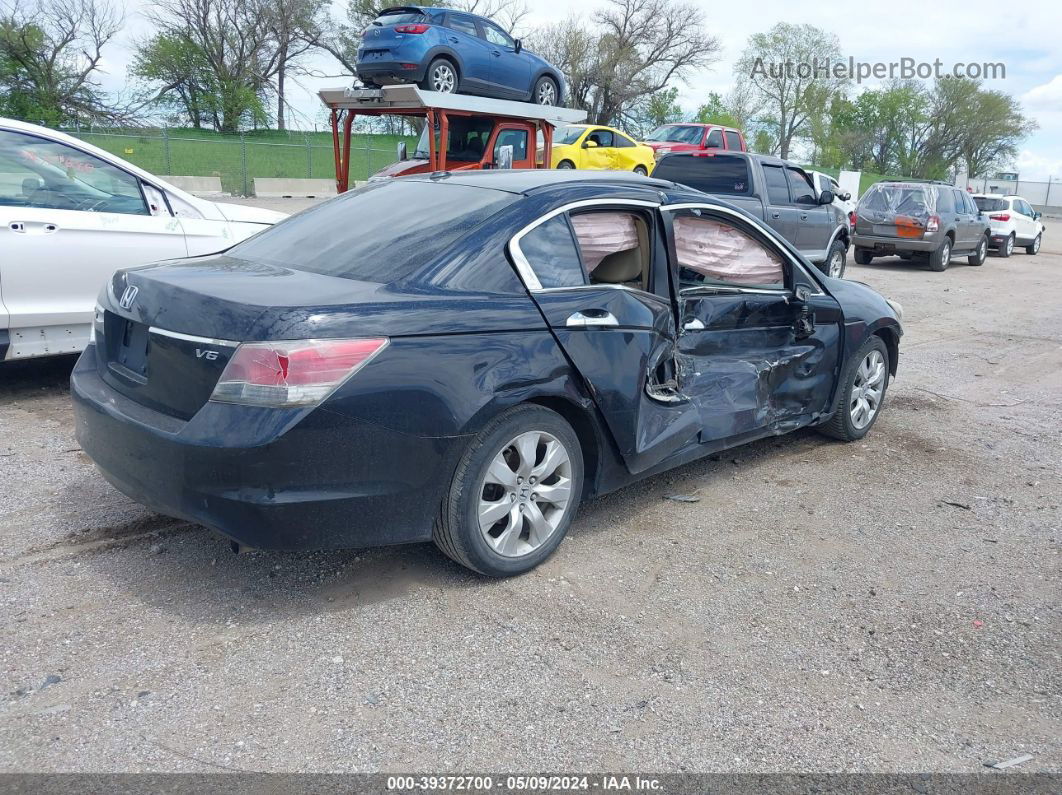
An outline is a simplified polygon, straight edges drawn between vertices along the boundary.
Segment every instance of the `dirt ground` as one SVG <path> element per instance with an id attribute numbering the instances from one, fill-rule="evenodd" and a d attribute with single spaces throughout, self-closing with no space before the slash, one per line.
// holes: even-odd
<path id="1" fill-rule="evenodd" d="M 982 771 L 984 763 L 1032 754 L 1020 771 L 1062 770 L 1062 684 L 1059 561 L 1062 484 L 1062 247 L 1049 226 L 1045 251 L 970 267 L 961 259 L 940 275 L 890 258 L 847 272 L 902 303 L 906 313 L 900 368 L 877 426 L 863 442 L 844 446 L 808 431 L 730 451 L 585 505 L 558 554 L 531 575 L 507 581 L 488 581 L 463 571 L 428 545 L 322 554 L 233 553 L 208 530 L 147 512 L 108 486 L 75 444 L 66 382 L 71 358 L 0 368 L 0 694 L 0 771 L 596 771 Z M 689 504 L 664 499 L 678 493 L 701 498 Z"/>

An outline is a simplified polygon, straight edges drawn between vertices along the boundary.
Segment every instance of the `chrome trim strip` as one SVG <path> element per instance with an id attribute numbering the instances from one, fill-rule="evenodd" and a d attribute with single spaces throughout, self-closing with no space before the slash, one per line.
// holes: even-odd
<path id="1" fill-rule="evenodd" d="M 205 337 L 175 332 L 153 326 L 149 328 L 149 333 L 169 337 L 178 340 L 231 347 L 237 347 L 242 343 L 235 341 Z"/>
<path id="2" fill-rule="evenodd" d="M 757 227 L 766 236 L 773 239 L 777 242 L 782 253 L 793 266 L 799 269 L 816 288 L 814 295 L 824 295 L 818 282 L 797 259 L 795 259 L 785 247 L 786 241 L 768 225 L 746 215 L 721 206 L 702 202 L 694 203 L 690 202 L 668 205 L 663 205 L 659 208 L 661 212 L 689 209 L 703 209 L 728 215 Z"/>
<path id="3" fill-rule="evenodd" d="M 588 199 L 566 204 L 547 213 L 524 227 L 513 236 L 508 243 L 509 253 L 526 288 L 535 292 L 553 289 L 574 289 L 570 287 L 560 288 L 543 288 L 533 268 L 521 250 L 519 244 L 521 239 L 540 225 L 561 214 L 580 207 L 601 206 L 628 206 L 645 207 L 655 209 L 660 208 L 660 203 L 637 199 L 610 199 Z M 603 285 L 592 285 L 597 288 Z M 590 285 L 576 285 L 581 287 Z"/>
<path id="4" fill-rule="evenodd" d="M 776 289 L 762 288 L 754 288 L 734 286 L 712 285 L 704 285 L 702 286 L 688 287 L 680 290 L 680 295 L 684 296 L 689 295 L 714 294 L 719 293 L 736 294 L 790 295 L 791 291 L 785 288 Z"/>

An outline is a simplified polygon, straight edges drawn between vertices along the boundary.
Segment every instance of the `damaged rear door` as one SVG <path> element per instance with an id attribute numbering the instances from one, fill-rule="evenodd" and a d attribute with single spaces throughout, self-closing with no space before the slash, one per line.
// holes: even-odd
<path id="1" fill-rule="evenodd" d="M 702 426 L 698 409 L 678 393 L 674 359 L 676 324 L 668 281 L 666 245 L 656 204 L 644 201 L 599 200 L 579 202 L 546 215 L 516 236 L 510 243 L 510 254 L 562 349 L 583 378 L 631 473 L 646 471 L 680 449 L 697 443 Z"/>
<path id="2" fill-rule="evenodd" d="M 774 241 L 736 212 L 708 205 L 683 204 L 664 208 L 680 317 L 678 340 L 678 389 L 698 408 L 702 424 L 701 441 L 707 443 L 790 430 L 812 421 L 830 406 L 840 359 L 842 316 L 839 306 L 795 260 Z"/>

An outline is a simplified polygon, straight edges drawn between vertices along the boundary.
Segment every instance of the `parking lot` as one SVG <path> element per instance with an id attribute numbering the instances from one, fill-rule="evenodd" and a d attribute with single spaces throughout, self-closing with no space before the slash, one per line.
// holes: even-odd
<path id="1" fill-rule="evenodd" d="M 981 771 L 984 763 L 1033 754 L 1018 771 L 1062 768 L 1059 552 L 1062 511 L 1062 244 L 1049 218 L 1043 252 L 932 273 L 894 258 L 847 270 L 906 309 L 899 371 L 876 427 L 864 441 L 842 446 L 808 430 L 713 456 L 586 505 L 556 556 L 527 576 L 498 582 L 473 576 L 428 545 L 331 553 L 231 553 L 227 542 L 203 528 L 150 513 L 111 489 L 76 445 L 66 382 L 72 358 L 19 363 L 0 369 L 0 614 L 3 628 L 0 769 L 26 771 L 650 771 Z"/>

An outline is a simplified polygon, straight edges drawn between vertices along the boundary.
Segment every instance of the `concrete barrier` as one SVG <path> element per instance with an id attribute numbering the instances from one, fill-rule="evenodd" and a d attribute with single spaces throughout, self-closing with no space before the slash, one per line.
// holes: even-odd
<path id="1" fill-rule="evenodd" d="M 161 176 L 162 179 L 179 188 L 195 195 L 223 194 L 221 178 L 217 176 Z"/>
<path id="2" fill-rule="evenodd" d="M 336 195 L 336 185 L 333 179 L 285 178 L 253 178 L 253 184 L 254 196 L 262 198 L 314 198 Z"/>

